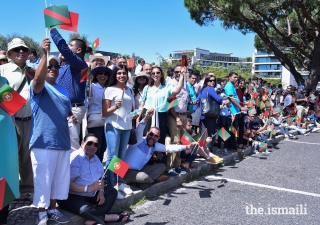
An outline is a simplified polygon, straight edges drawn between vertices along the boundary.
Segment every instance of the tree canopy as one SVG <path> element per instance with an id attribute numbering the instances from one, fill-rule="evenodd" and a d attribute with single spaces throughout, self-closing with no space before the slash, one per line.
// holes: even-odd
<path id="1" fill-rule="evenodd" d="M 307 83 L 310 88 L 314 88 L 320 79 L 320 44 L 319 31 L 320 27 L 319 14 L 319 1 L 315 0 L 185 0 L 184 3 L 189 12 L 192 19 L 196 21 L 199 25 L 210 25 L 213 21 L 217 20 L 221 21 L 221 25 L 226 29 L 235 29 L 244 34 L 256 32 L 255 47 L 261 50 L 271 52 L 278 58 L 282 65 L 292 73 L 298 84 L 303 84 L 305 81 L 298 71 L 302 70 L 306 70 L 310 72 Z"/>

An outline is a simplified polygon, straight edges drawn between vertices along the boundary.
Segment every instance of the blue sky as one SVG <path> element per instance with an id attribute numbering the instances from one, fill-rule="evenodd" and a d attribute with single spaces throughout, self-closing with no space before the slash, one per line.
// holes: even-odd
<path id="1" fill-rule="evenodd" d="M 235 30 L 225 30 L 221 27 L 220 22 L 215 22 L 213 26 L 201 27 L 192 20 L 187 10 L 184 6 L 183 0 L 124 0 L 120 1 L 102 0 L 47 0 L 48 5 L 68 4 L 69 10 L 80 14 L 78 32 L 81 34 L 87 34 L 90 41 L 92 42 L 98 37 L 100 37 L 100 43 L 99 50 L 117 52 L 130 55 L 134 52 L 137 55 L 142 57 L 148 62 L 153 62 L 158 63 L 156 52 L 166 57 L 175 50 L 189 50 L 197 47 L 215 52 L 224 53 L 233 53 L 233 56 L 240 57 L 252 56 L 254 49 L 254 34 L 244 35 Z M 0 27 L 0 34 L 5 35 L 15 33 L 29 36 L 39 42 L 45 37 L 45 33 L 43 11 L 45 4 L 45 0 L 13 0 L 1 2 L 1 15 L 3 19 Z M 68 40 L 69 36 L 67 31 L 60 30 L 61 34 Z M 55 46 L 52 46 L 52 51 L 56 50 Z"/>

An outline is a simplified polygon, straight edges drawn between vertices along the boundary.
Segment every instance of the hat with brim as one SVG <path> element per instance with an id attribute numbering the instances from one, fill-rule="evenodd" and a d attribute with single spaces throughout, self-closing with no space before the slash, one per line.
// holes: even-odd
<path id="1" fill-rule="evenodd" d="M 2 59 L 7 59 L 7 56 L 6 55 L 2 55 L 1 53 L 0 57 L 0 61 Z"/>
<path id="2" fill-rule="evenodd" d="M 100 53 L 97 53 L 93 55 L 89 55 L 89 59 L 91 64 L 95 59 L 103 59 L 105 63 L 106 66 L 107 64 L 110 60 L 110 56 L 104 56 Z"/>
<path id="3" fill-rule="evenodd" d="M 136 79 L 136 78 L 141 77 L 147 77 L 145 78 L 149 79 L 149 75 L 147 73 L 143 72 L 140 72 L 136 74 L 137 75 L 132 77 L 133 81 L 134 83 Z"/>
<path id="4" fill-rule="evenodd" d="M 51 59 L 52 59 L 56 60 L 59 65 L 60 65 L 60 60 L 57 56 L 51 55 L 50 55 L 48 59 L 49 63 Z"/>
<path id="5" fill-rule="evenodd" d="M 12 49 L 20 47 L 23 47 L 28 49 L 28 53 L 30 53 L 30 49 L 25 43 L 22 39 L 18 38 L 14 38 L 13 40 L 12 38 L 12 41 L 8 43 L 7 57 L 9 58 L 9 54 Z"/>
<path id="6" fill-rule="evenodd" d="M 95 68 L 91 71 L 91 73 L 95 78 L 98 72 L 107 72 L 109 75 L 110 77 L 112 73 L 112 70 L 109 68 L 105 66 L 99 66 Z"/>

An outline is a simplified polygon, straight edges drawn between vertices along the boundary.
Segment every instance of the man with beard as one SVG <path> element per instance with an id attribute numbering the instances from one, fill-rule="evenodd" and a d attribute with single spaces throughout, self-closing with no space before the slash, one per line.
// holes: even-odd
<path id="1" fill-rule="evenodd" d="M 169 153 L 181 151 L 192 148 L 193 144 L 187 146 L 179 145 L 164 145 L 158 142 L 160 136 L 160 132 L 159 128 L 155 127 L 151 127 L 147 133 L 146 137 L 143 137 L 143 131 L 147 121 L 153 116 L 154 109 L 147 110 L 145 118 L 141 121 L 136 129 L 137 143 L 133 145 L 128 145 L 128 148 L 126 152 L 126 155 L 123 160 L 128 163 L 130 167 L 124 178 L 124 182 L 127 184 L 133 183 L 137 183 L 137 186 L 143 190 L 149 187 L 151 184 L 161 182 L 170 178 L 166 175 L 162 175 L 166 168 L 166 166 L 162 163 L 157 163 L 150 165 L 147 164 L 149 160 L 153 155 L 154 151 L 163 152 L 169 152 Z"/>

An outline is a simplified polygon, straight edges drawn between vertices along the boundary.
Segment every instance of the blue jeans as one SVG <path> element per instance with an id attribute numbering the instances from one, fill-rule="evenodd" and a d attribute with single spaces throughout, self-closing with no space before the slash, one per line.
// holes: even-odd
<path id="1" fill-rule="evenodd" d="M 285 128 L 281 126 L 274 126 L 275 130 L 280 130 L 280 132 L 287 135 L 291 135 L 291 133 Z"/>
<path id="2" fill-rule="evenodd" d="M 264 142 L 268 144 L 268 146 L 272 146 L 272 144 L 267 138 L 264 134 L 259 134 L 258 136 L 258 140 Z"/>
<path id="3" fill-rule="evenodd" d="M 128 143 L 130 136 L 131 130 L 122 130 L 115 128 L 109 123 L 107 123 L 105 128 L 107 144 L 108 148 L 108 155 L 106 163 L 107 168 L 109 164 L 114 156 L 116 156 L 120 158 L 120 159 L 124 159 Z M 114 173 L 108 169 L 107 174 L 107 182 L 108 186 L 113 186 L 115 185 L 114 180 Z M 117 176 L 117 182 L 122 182 L 123 180 L 121 177 Z"/>

